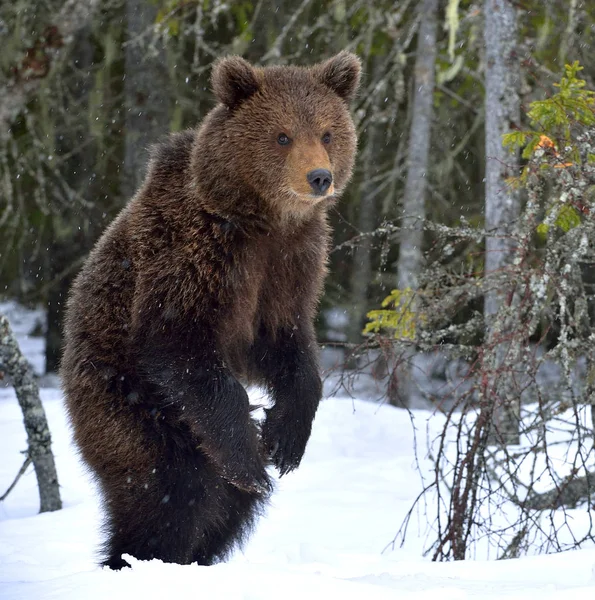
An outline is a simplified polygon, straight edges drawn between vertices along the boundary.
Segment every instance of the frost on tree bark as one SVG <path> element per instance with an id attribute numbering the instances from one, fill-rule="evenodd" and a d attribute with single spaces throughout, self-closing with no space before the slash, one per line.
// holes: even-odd
<path id="1" fill-rule="evenodd" d="M 502 136 L 520 122 L 520 101 L 519 97 L 520 67 L 516 46 L 517 40 L 517 11 L 513 3 L 508 0 L 484 0 L 484 39 L 486 51 L 485 82 L 485 129 L 486 151 L 485 224 L 486 233 L 485 274 L 496 274 L 512 262 L 515 246 L 511 235 L 514 223 L 520 214 L 520 194 L 505 182 L 507 178 L 518 175 L 519 163 L 518 153 L 512 154 L 502 146 Z M 506 356 L 516 351 L 502 340 L 506 339 L 507 324 L 514 310 L 514 291 L 494 284 L 486 292 L 484 302 L 484 315 L 486 323 L 486 344 L 487 354 L 484 358 L 489 376 L 486 388 L 486 401 L 497 402 L 494 413 L 495 440 L 505 444 L 519 443 L 519 398 L 514 396 L 511 379 L 503 365 Z"/>
<path id="2" fill-rule="evenodd" d="M 401 291 L 410 288 L 415 291 L 418 286 L 418 276 L 423 264 L 423 221 L 426 215 L 425 201 L 430 143 L 431 127 L 433 116 L 433 94 L 435 82 L 436 36 L 438 14 L 438 0 L 424 0 L 420 5 L 421 21 L 418 37 L 416 61 L 414 71 L 414 92 L 407 167 L 407 175 L 404 193 L 402 227 L 397 268 L 398 287 Z M 409 362 L 407 359 L 397 371 L 396 398 L 391 398 L 391 403 L 408 406 L 411 393 L 411 375 Z"/>
<path id="3" fill-rule="evenodd" d="M 167 132 L 169 127 L 170 103 L 167 63 L 164 47 L 154 31 L 158 6 L 145 0 L 126 0 L 127 38 L 125 49 L 125 103 L 126 107 L 125 124 L 125 150 L 122 189 L 122 194 L 125 200 L 132 196 L 143 179 L 148 159 L 148 149 L 159 137 Z"/>
<path id="4" fill-rule="evenodd" d="M 19 404 L 23 413 L 24 423 L 28 439 L 27 461 L 33 462 L 38 484 L 40 499 L 40 512 L 54 511 L 62 508 L 57 475 L 51 447 L 51 437 L 44 409 L 39 396 L 39 390 L 29 363 L 22 354 L 6 317 L 0 314 L 0 363 L 11 378 L 13 382 Z"/>

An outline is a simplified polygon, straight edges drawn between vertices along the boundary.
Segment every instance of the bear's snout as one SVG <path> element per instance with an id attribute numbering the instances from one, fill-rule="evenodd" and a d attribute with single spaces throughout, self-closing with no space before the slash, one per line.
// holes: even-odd
<path id="1" fill-rule="evenodd" d="M 325 195 L 332 183 L 332 175 L 330 171 L 326 169 L 314 169 L 307 173 L 307 180 L 316 195 Z"/>

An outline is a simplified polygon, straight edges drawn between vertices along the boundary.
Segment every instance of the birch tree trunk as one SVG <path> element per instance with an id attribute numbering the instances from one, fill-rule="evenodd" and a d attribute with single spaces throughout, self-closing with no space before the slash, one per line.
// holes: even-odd
<path id="1" fill-rule="evenodd" d="M 144 0 L 126 0 L 127 38 L 125 53 L 125 102 L 126 106 L 125 127 L 125 152 L 122 185 L 121 189 L 124 199 L 131 198 L 144 176 L 148 159 L 148 149 L 159 137 L 168 131 L 170 111 L 169 80 L 165 52 L 161 43 L 153 33 L 158 9 L 157 3 L 148 3 Z"/>
<path id="2" fill-rule="evenodd" d="M 37 479 L 40 498 L 40 512 L 54 511 L 62 508 L 57 474 L 51 447 L 51 437 L 44 409 L 39 396 L 39 390 L 29 363 L 22 354 L 6 317 L 0 314 L 0 363 L 12 379 L 19 404 L 22 410 L 28 439 L 28 457 L 33 463 Z"/>
<path id="3" fill-rule="evenodd" d="M 409 152 L 407 166 L 407 175 L 404 193 L 402 227 L 397 268 L 398 289 L 403 290 L 409 288 L 414 291 L 418 288 L 418 275 L 423 265 L 423 221 L 426 217 L 425 200 L 433 109 L 433 95 L 435 82 L 436 36 L 438 13 L 438 0 L 425 0 L 420 4 L 421 18 L 414 75 L 414 89 L 411 128 L 409 138 Z M 396 371 L 397 383 L 393 388 L 397 393 L 398 399 L 391 398 L 392 403 L 408 406 L 411 394 L 412 378 L 408 355 L 406 362 Z"/>
<path id="4" fill-rule="evenodd" d="M 367 236 L 362 238 L 357 245 L 354 252 L 354 261 L 351 280 L 351 299 L 353 308 L 350 325 L 349 340 L 356 344 L 361 338 L 361 334 L 367 310 L 367 303 L 368 291 L 372 277 L 372 263 L 371 259 L 372 241 L 371 237 Z M 376 211 L 374 189 L 368 183 L 373 176 L 374 166 L 374 149 L 377 125 L 369 125 L 368 137 L 363 167 L 364 173 L 362 189 L 360 199 L 358 222 L 358 228 L 361 233 L 368 234 L 375 228 Z"/>
<path id="5" fill-rule="evenodd" d="M 355 248 L 354 253 L 354 260 L 351 278 L 351 301 L 353 307 L 349 329 L 349 341 L 356 343 L 361 340 L 363 327 L 368 307 L 367 303 L 369 286 L 372 280 L 372 239 L 369 235 L 362 238 Z M 369 183 L 377 173 L 377 164 L 379 149 L 378 144 L 381 133 L 381 125 L 371 121 L 367 128 L 366 144 L 363 156 L 363 172 L 362 183 L 360 187 L 360 204 L 357 224 L 359 232 L 363 234 L 370 234 L 375 228 L 377 215 L 376 206 L 376 189 Z M 372 77 L 375 81 L 379 69 L 380 62 L 376 60 L 372 70 Z M 375 107 L 377 111 L 381 110 L 376 100 Z M 376 90 L 376 95 L 380 100 L 381 96 Z"/>
<path id="6" fill-rule="evenodd" d="M 484 0 L 484 37 L 486 52 L 485 83 L 485 129 L 486 151 L 485 225 L 486 233 L 485 275 L 497 273 L 512 262 L 515 246 L 511 236 L 513 225 L 520 213 L 520 197 L 518 191 L 507 185 L 506 178 L 518 175 L 519 163 L 518 153 L 512 154 L 503 148 L 502 135 L 520 122 L 520 100 L 519 96 L 520 66 L 517 54 L 517 11 L 511 0 Z M 512 307 L 504 305 L 508 300 L 513 301 L 512 291 L 496 285 L 486 291 L 484 302 L 484 315 L 486 323 L 486 347 L 490 349 L 487 364 L 490 377 L 488 388 L 491 402 L 496 402 L 494 427 L 500 443 L 509 444 L 519 443 L 519 398 L 513 396 L 510 378 L 503 364 L 506 354 L 513 351 L 506 342 L 499 341 L 506 338 L 507 323 L 506 312 Z"/>

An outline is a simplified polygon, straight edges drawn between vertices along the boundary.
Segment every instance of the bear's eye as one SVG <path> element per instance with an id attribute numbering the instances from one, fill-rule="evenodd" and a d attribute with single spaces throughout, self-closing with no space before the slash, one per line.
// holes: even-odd
<path id="1" fill-rule="evenodd" d="M 290 139 L 285 133 L 280 133 L 278 136 L 277 140 L 279 144 L 284 146 L 289 144 L 291 140 Z"/>
<path id="2" fill-rule="evenodd" d="M 330 132 L 326 132 L 322 137 L 321 139 L 324 144 L 329 144 L 331 141 L 331 134 Z"/>

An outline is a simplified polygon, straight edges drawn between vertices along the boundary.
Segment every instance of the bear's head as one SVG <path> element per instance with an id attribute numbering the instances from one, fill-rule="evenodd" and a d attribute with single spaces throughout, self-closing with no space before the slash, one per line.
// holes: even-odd
<path id="1" fill-rule="evenodd" d="M 212 75 L 212 87 L 219 104 L 209 115 L 201 128 L 194 158 L 198 184 L 208 197 L 210 206 L 225 215 L 244 214 L 263 210 L 263 203 L 270 212 L 283 219 L 299 220 L 312 212 L 316 206 L 327 204 L 342 192 L 351 176 L 357 140 L 348 105 L 358 88 L 361 68 L 359 59 L 351 53 L 343 52 L 313 67 L 278 66 L 258 68 L 235 56 L 221 59 L 215 64 Z"/>

